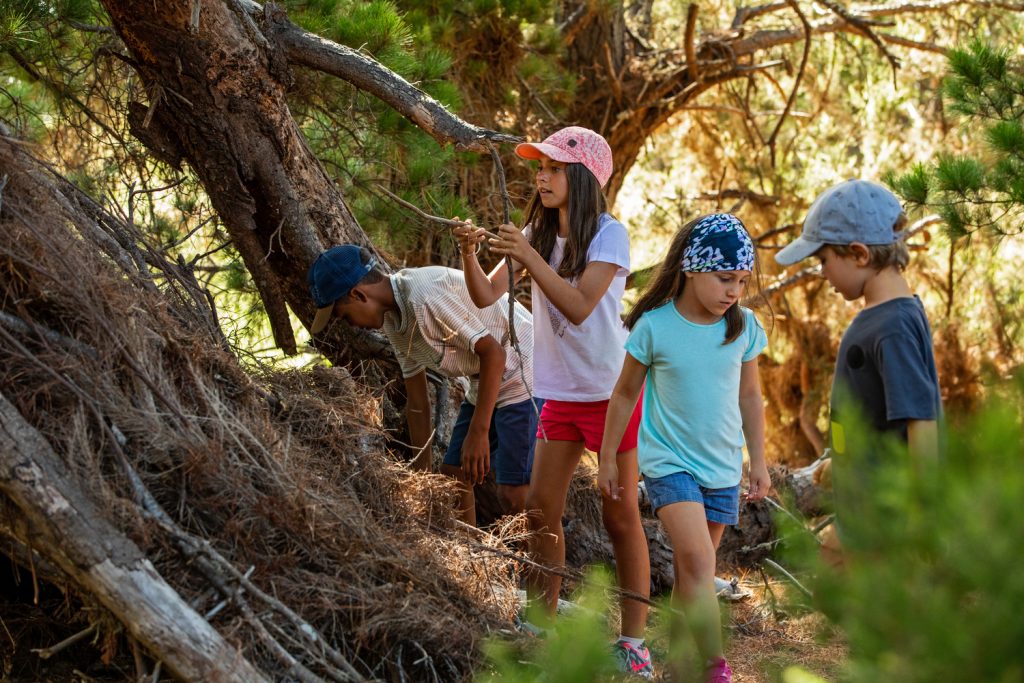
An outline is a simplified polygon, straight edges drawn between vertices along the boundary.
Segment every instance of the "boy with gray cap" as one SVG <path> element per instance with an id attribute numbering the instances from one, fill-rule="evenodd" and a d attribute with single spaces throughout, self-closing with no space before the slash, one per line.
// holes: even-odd
<path id="1" fill-rule="evenodd" d="M 389 276 L 380 270 L 376 257 L 367 249 L 348 243 L 320 253 L 308 271 L 308 284 L 317 312 L 309 332 L 317 335 L 336 317 L 363 329 L 382 329 L 393 346 L 405 380 L 407 395 L 406 414 L 412 445 L 420 451 L 412 464 L 415 469 L 430 470 L 431 414 L 425 372 L 428 368 L 450 377 L 469 377 L 470 385 L 457 418 L 441 470 L 461 482 L 461 519 L 475 525 L 473 485 L 482 482 L 487 472 L 493 468 L 500 501 L 506 513 L 522 512 L 531 472 L 538 416 L 526 382 L 532 381 L 533 330 L 530 315 L 520 306 L 515 306 L 515 327 L 521 354 L 510 348 L 507 296 L 487 307 L 479 309 L 470 299 L 462 271 L 439 266 L 403 269 Z"/>
<path id="2" fill-rule="evenodd" d="M 888 189 L 869 181 L 854 179 L 836 185 L 821 193 L 809 209 L 799 238 L 775 254 L 777 262 L 787 266 L 814 255 L 820 260 L 823 277 L 848 301 L 863 299 L 864 305 L 842 337 L 836 362 L 831 401 L 831 449 L 837 456 L 846 452 L 849 421 L 855 413 L 879 434 L 894 434 L 907 443 L 917 465 L 937 457 L 937 422 L 941 416 L 941 400 L 929 325 L 922 303 L 912 292 L 902 273 L 910 259 L 902 230 L 908 220 L 897 198 Z"/>

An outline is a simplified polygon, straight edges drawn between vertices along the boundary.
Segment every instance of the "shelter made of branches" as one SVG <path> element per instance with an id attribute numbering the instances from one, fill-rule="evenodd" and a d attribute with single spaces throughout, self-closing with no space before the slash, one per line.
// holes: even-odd
<path id="1" fill-rule="evenodd" d="M 31 157 L 18 141 L 0 135 L 0 235 L 0 534 L 3 550 L 21 570 L 62 587 L 81 609 L 73 619 L 107 628 L 114 623 L 159 667 L 185 680 L 461 680 L 472 675 L 482 637 L 507 625 L 515 608 L 515 567 L 499 538 L 461 533 L 453 517 L 454 490 L 445 478 L 411 473 L 386 452 L 376 395 L 339 368 L 255 373 L 242 369 L 220 332 L 210 297 L 199 288 L 186 262 L 173 262 L 141 240 L 138 232 Z"/>

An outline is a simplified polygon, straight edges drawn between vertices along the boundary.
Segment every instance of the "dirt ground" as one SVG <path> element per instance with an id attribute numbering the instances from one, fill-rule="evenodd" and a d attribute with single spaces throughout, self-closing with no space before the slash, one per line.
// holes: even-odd
<path id="1" fill-rule="evenodd" d="M 780 604 L 791 586 L 772 579 L 766 585 L 762 576 L 749 574 L 741 578 L 741 585 L 754 593 L 746 600 L 730 604 L 730 618 L 727 624 L 726 656 L 734 673 L 734 683 L 776 683 L 787 666 L 797 665 L 828 681 L 837 681 L 847 653 L 840 636 L 830 629 L 824 617 L 818 613 L 787 614 Z"/>

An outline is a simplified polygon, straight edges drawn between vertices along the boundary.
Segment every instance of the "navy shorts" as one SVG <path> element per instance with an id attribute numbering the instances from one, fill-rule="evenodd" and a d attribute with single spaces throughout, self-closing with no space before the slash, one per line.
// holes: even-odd
<path id="1" fill-rule="evenodd" d="M 663 477 L 654 477 L 644 476 L 645 486 L 654 511 L 669 504 L 680 502 L 695 502 L 703 504 L 708 521 L 732 526 L 738 522 L 739 500 L 740 488 L 738 484 L 731 487 L 711 489 L 699 485 L 689 472 L 676 472 Z"/>
<path id="2" fill-rule="evenodd" d="M 544 400 L 536 399 L 536 410 L 529 399 L 521 402 L 503 406 L 495 409 L 492 417 L 489 434 L 491 459 L 490 466 L 494 473 L 496 483 L 511 486 L 528 484 L 532 467 L 536 437 L 538 415 Z M 475 406 L 463 400 L 443 462 L 451 466 L 461 466 L 461 450 L 475 410 Z"/>

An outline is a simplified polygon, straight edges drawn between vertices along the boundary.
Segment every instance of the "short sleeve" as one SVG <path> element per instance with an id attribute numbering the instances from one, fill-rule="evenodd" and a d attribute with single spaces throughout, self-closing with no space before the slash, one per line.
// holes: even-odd
<path id="1" fill-rule="evenodd" d="M 647 367 L 653 363 L 654 353 L 653 343 L 654 339 L 653 329 L 647 316 L 643 314 L 633 327 L 625 343 L 625 350 L 639 362 Z"/>
<path id="2" fill-rule="evenodd" d="M 928 364 L 914 336 L 906 333 L 890 334 L 879 341 L 879 350 L 878 366 L 885 394 L 886 418 L 891 421 L 900 420 L 937 420 L 935 395 L 937 390 L 934 384 Z"/>
<path id="3" fill-rule="evenodd" d="M 473 352 L 477 341 L 490 333 L 480 318 L 476 310 L 470 310 L 461 300 L 454 296 L 446 296 L 441 299 L 424 303 L 421 310 L 420 331 L 429 344 L 443 354 L 445 351 L 458 350 Z"/>
<path id="4" fill-rule="evenodd" d="M 404 347 L 411 342 L 406 338 L 392 330 L 385 328 L 385 333 L 388 338 L 391 345 L 394 349 L 403 378 L 406 379 L 414 376 L 426 368 L 424 364 L 410 357 L 410 349 Z"/>
<path id="5" fill-rule="evenodd" d="M 745 326 L 747 333 L 748 343 L 743 355 L 742 361 L 747 362 L 757 357 L 767 347 L 767 337 L 763 327 L 753 312 L 747 309 L 743 309 L 745 320 Z"/>
<path id="6" fill-rule="evenodd" d="M 399 363 L 403 379 L 407 379 L 416 375 L 425 370 L 425 365 L 418 363 L 401 353 L 395 353 Z"/>
<path id="7" fill-rule="evenodd" d="M 598 231 L 588 250 L 587 258 L 588 262 L 597 261 L 611 263 L 619 266 L 616 276 L 628 275 L 630 271 L 630 242 L 628 233 L 624 225 L 606 214 L 602 214 Z"/>

